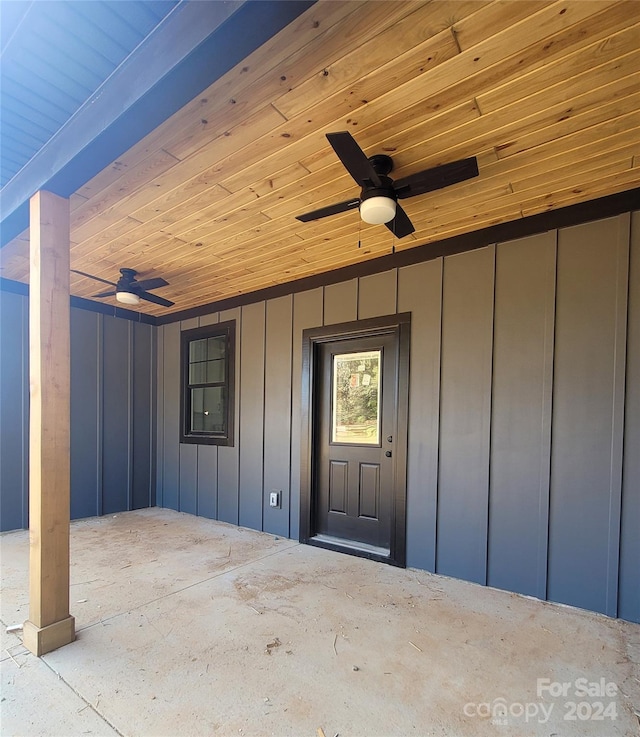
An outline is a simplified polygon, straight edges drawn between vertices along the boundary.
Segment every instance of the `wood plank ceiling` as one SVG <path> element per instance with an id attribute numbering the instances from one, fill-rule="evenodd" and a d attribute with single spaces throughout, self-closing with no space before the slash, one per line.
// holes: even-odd
<path id="1" fill-rule="evenodd" d="M 171 284 L 156 293 L 176 302 L 170 310 L 142 301 L 139 309 L 151 315 L 167 314 L 326 271 L 470 231 L 640 186 L 640 2 L 601 0 L 501 0 L 321 1 L 72 195 L 71 267 L 114 281 L 121 266 L 135 268 L 143 279 L 161 275 Z M 358 195 L 358 189 L 326 141 L 325 132 L 349 130 L 368 155 L 384 152 L 394 156 L 393 178 L 468 156 L 478 156 L 479 178 L 402 202 L 417 232 L 397 241 L 384 226 L 364 225 L 355 211 L 303 225 L 295 215 Z M 2 276 L 28 282 L 28 232 L 2 248 Z M 101 288 L 94 281 L 72 274 L 72 294 L 89 297 Z"/>

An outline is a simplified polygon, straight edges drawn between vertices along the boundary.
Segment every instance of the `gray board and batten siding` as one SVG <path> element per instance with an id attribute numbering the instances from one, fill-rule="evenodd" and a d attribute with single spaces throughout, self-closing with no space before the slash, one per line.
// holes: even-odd
<path id="1" fill-rule="evenodd" d="M 155 505 L 156 352 L 156 329 L 153 325 L 135 322 L 71 306 L 71 517 L 75 519 L 147 507 Z M 9 530 L 28 527 L 28 464 L 29 384 L 28 295 L 0 290 L 0 530 Z"/>
<path id="2" fill-rule="evenodd" d="M 72 517 L 81 518 L 157 504 L 295 539 L 299 537 L 302 334 L 305 329 L 406 312 L 411 312 L 410 396 L 407 483 L 407 564 L 411 566 L 640 622 L 640 213 L 636 212 L 534 235 L 160 326 L 71 307 L 71 475 Z M 180 330 L 227 320 L 237 321 L 234 446 L 180 445 Z M 0 529 L 7 530 L 28 526 L 28 296 L 0 289 Z M 281 509 L 267 506 L 271 490 L 281 490 Z"/>
<path id="3" fill-rule="evenodd" d="M 158 327 L 158 427 L 157 504 L 296 539 L 299 534 L 302 337 L 303 329 L 404 312 L 412 314 L 407 505 L 407 565 L 640 622 L 640 213 L 635 212 L 510 241 Z M 179 446 L 179 344 L 180 330 L 228 319 L 236 319 L 235 446 Z M 282 509 L 269 509 L 267 499 L 271 490 L 281 490 Z"/>

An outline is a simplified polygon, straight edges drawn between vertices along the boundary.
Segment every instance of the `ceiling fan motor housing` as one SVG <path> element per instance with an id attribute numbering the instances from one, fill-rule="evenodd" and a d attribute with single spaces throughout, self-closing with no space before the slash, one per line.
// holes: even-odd
<path id="1" fill-rule="evenodd" d="M 391 157 L 386 154 L 376 154 L 368 158 L 375 172 L 382 178 L 390 174 L 394 167 L 393 160 Z"/>
<path id="2" fill-rule="evenodd" d="M 120 269 L 121 275 L 116 285 L 117 291 L 131 291 L 137 284 L 135 277 L 137 273 L 135 270 L 127 268 Z"/>
<path id="3" fill-rule="evenodd" d="M 381 186 L 371 186 L 363 188 L 360 195 L 360 212 L 362 220 L 370 224 L 380 224 L 390 222 L 395 217 L 396 209 L 396 196 L 393 187 L 392 181 L 388 176 L 380 175 Z"/>
<path id="4" fill-rule="evenodd" d="M 135 278 L 137 271 L 127 268 L 121 268 L 120 271 L 122 275 L 116 285 L 116 300 L 122 303 L 133 305 L 138 304 L 140 300 L 138 284 Z"/>

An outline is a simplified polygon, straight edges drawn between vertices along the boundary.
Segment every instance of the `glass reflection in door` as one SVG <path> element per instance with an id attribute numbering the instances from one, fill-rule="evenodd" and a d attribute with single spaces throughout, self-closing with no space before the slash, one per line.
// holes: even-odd
<path id="1" fill-rule="evenodd" d="M 331 443 L 363 445 L 380 445 L 380 395 L 382 350 L 375 350 L 351 353 L 333 355 L 332 387 L 332 408 Z"/>

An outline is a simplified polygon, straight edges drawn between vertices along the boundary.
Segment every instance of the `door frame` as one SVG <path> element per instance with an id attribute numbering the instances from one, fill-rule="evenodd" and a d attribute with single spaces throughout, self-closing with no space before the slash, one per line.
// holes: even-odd
<path id="1" fill-rule="evenodd" d="M 302 360 L 300 514 L 299 542 L 350 554 L 402 567 L 406 566 L 407 455 L 408 439 L 409 371 L 411 312 L 391 315 L 303 330 Z M 382 335 L 391 333 L 396 335 L 396 359 L 397 375 L 395 391 L 396 420 L 394 450 L 394 484 L 392 506 L 390 553 L 386 556 L 353 546 L 314 539 L 315 526 L 314 513 L 314 480 L 316 476 L 314 452 L 316 445 L 315 431 L 316 419 L 315 394 L 313 390 L 317 376 L 318 346 L 324 343 Z"/>

